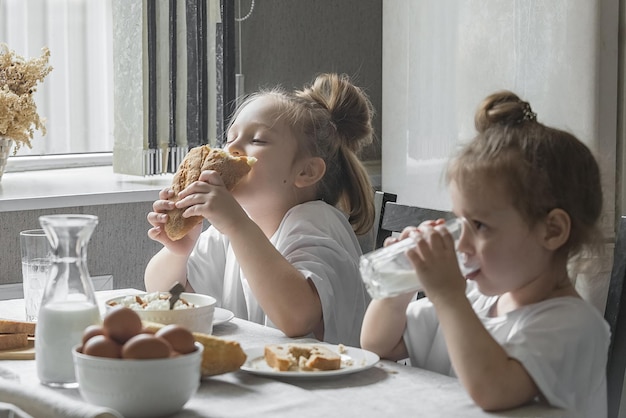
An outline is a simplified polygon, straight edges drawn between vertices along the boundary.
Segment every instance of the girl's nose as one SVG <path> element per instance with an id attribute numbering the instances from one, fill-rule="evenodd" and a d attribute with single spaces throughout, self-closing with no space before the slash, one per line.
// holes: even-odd
<path id="1" fill-rule="evenodd" d="M 240 145 L 239 146 L 240 142 L 237 138 L 227 143 L 224 148 L 226 151 L 233 155 L 238 156 L 242 155 L 242 149 Z"/>
<path id="2" fill-rule="evenodd" d="M 474 251 L 474 244 L 475 233 L 474 229 L 470 223 L 465 219 L 464 219 L 461 233 L 456 244 L 456 250 L 463 253 L 468 254 L 472 254 Z"/>

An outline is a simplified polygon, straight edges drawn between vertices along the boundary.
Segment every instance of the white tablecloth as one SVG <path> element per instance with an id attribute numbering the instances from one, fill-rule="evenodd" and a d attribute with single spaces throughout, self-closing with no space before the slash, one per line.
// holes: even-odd
<path id="1" fill-rule="evenodd" d="M 204 379 L 197 393 L 175 417 L 300 417 L 353 417 L 406 416 L 410 415 L 421 416 L 472 417 L 492 416 L 522 417 L 554 417 L 567 416 L 564 412 L 542 405 L 535 404 L 509 411 L 494 413 L 486 413 L 476 406 L 456 379 L 388 361 L 381 361 L 372 368 L 353 374 L 311 380 L 277 379 L 264 377 L 240 371 Z M 238 341 L 244 349 L 271 343 L 293 341 L 277 330 L 236 318 L 231 321 L 214 327 L 214 335 Z M 47 394 L 88 406 L 83 402 L 78 389 L 51 389 L 38 383 L 34 360 L 5 360 L 0 362 L 0 371 L 15 374 L 20 380 L 14 383 L 26 391 L 38 395 Z M 0 318 L 23 319 L 23 301 L 19 300 L 0 301 Z M 133 290 L 99 291 L 97 295 L 101 303 L 108 298 L 128 293 Z M 97 417 L 103 410 L 92 409 L 92 414 L 75 415 Z M 0 385 L 0 403 L 4 401 Z"/>

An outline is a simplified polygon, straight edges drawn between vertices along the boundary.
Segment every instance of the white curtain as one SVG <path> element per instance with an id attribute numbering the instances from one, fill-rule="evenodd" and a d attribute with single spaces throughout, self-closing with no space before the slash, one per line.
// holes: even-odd
<path id="1" fill-rule="evenodd" d="M 111 0 L 0 0 L 0 42 L 8 44 L 9 48 L 27 59 L 40 56 L 42 47 L 48 47 L 51 53 L 50 62 L 54 69 L 38 87 L 36 98 L 39 114 L 46 119 L 47 134 L 43 137 L 36 131 L 32 150 L 23 146 L 18 155 L 41 155 L 98 152 L 111 152 L 113 148 L 113 112 L 111 6 Z"/>

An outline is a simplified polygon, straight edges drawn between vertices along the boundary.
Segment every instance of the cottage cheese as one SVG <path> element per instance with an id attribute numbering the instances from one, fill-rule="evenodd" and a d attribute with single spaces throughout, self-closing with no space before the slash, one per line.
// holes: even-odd
<path id="1" fill-rule="evenodd" d="M 130 308 L 134 310 L 170 310 L 170 304 L 169 300 L 171 296 L 168 292 L 154 292 L 143 295 L 127 296 L 120 300 L 118 304 L 122 306 Z M 193 308 L 196 306 L 182 298 L 180 298 L 175 304 L 173 309 L 177 310 L 180 309 L 186 309 Z"/>

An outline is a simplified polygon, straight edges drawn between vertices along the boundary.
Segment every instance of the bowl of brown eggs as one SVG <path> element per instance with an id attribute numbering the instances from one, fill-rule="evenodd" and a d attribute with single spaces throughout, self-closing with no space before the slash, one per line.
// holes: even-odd
<path id="1" fill-rule="evenodd" d="M 164 326 L 154 333 L 144 329 L 139 315 L 130 308 L 119 306 L 107 311 L 101 325 L 92 325 L 84 330 L 82 342 L 72 350 L 76 376 L 81 396 L 90 403 L 115 409 L 125 417 L 159 416 L 172 414 L 180 410 L 197 390 L 200 384 L 203 346 L 196 342 L 191 332 L 185 327 L 174 324 Z"/>
<path id="2" fill-rule="evenodd" d="M 170 309 L 171 294 L 167 292 L 153 292 L 142 294 L 116 297 L 105 302 L 106 311 L 118 306 L 124 306 L 136 311 L 142 320 L 168 325 L 175 324 L 184 326 L 193 332 L 198 332 L 208 334 L 212 334 L 214 310 L 215 312 L 216 299 L 210 296 L 201 294 L 184 292 L 180 294 L 179 298 Z"/>

